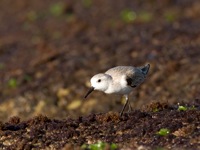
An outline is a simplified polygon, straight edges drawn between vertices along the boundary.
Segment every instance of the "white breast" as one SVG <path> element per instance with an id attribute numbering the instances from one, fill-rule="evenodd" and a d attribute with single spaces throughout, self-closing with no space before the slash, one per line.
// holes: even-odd
<path id="1" fill-rule="evenodd" d="M 110 84 L 108 88 L 105 92 L 105 93 L 110 94 L 114 93 L 119 94 L 124 94 L 122 95 L 126 94 L 129 94 L 132 90 L 133 89 L 129 86 L 127 86 L 127 82 L 125 78 L 126 78 L 125 75 L 120 77 L 122 78 L 121 79 L 115 80 Z"/>

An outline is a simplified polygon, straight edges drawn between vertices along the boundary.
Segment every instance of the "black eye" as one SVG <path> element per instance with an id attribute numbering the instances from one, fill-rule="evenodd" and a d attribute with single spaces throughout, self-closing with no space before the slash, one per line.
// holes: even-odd
<path id="1" fill-rule="evenodd" d="M 96 82 L 101 82 L 101 79 L 100 79 Z"/>

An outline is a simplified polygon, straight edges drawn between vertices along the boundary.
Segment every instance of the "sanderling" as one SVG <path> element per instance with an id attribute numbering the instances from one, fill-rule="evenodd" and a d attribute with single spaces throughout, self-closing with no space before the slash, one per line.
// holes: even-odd
<path id="1" fill-rule="evenodd" d="M 141 67 L 125 66 L 118 66 L 110 69 L 104 73 L 97 74 L 92 77 L 90 81 L 91 83 L 91 87 L 90 89 L 85 96 L 85 99 L 92 91 L 97 90 L 105 92 L 103 93 L 111 94 L 113 93 L 120 94 L 123 96 L 125 96 L 126 101 L 120 113 L 120 116 L 122 116 L 124 110 L 128 102 L 129 106 L 129 111 L 131 108 L 128 97 L 129 93 L 133 90 L 132 89 L 140 85 L 145 79 L 148 73 L 150 67 L 150 63 L 146 65 Z"/>

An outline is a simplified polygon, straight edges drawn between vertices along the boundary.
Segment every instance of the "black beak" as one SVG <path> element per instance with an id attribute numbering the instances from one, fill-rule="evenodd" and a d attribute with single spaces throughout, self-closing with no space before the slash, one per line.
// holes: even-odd
<path id="1" fill-rule="evenodd" d="M 86 97 L 91 93 L 92 93 L 93 90 L 94 92 L 94 87 L 91 87 L 87 93 L 84 98 L 88 98 Z"/>

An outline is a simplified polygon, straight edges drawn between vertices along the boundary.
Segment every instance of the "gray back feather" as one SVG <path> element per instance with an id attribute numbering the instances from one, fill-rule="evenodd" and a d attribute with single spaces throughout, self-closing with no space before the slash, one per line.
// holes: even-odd
<path id="1" fill-rule="evenodd" d="M 148 63 L 147 65 L 140 67 L 124 66 L 120 66 L 112 68 L 105 72 L 105 74 L 108 74 L 112 76 L 113 80 L 117 81 L 118 80 L 124 75 L 126 75 L 127 86 L 128 85 L 132 87 L 137 87 L 139 85 L 145 80 L 146 76 L 148 73 L 150 66 Z"/>

